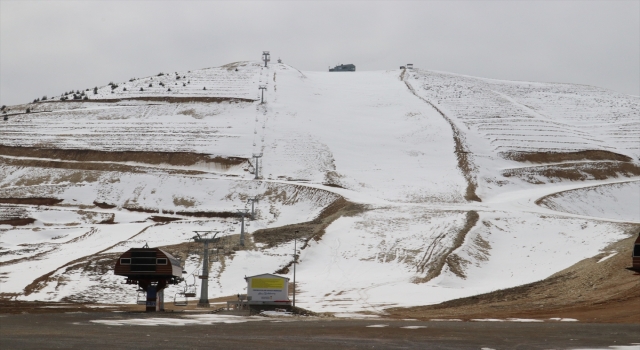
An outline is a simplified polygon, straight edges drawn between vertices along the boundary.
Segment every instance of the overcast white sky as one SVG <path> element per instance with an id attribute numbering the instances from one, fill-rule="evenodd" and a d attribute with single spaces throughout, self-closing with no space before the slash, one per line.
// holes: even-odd
<path id="1" fill-rule="evenodd" d="M 0 103 L 9 105 L 28 102 L 43 95 L 55 96 L 72 89 L 77 90 L 164 72 L 212 67 L 243 60 L 259 60 L 262 50 L 271 50 L 273 60 L 281 56 L 284 62 L 303 70 L 326 70 L 329 65 L 354 62 L 359 70 L 397 69 L 401 64 L 412 63 L 417 67 L 499 79 L 579 83 L 599 86 L 634 95 L 640 95 L 640 1 L 411 1 L 347 2 L 341 1 L 285 2 L 143 1 L 2 1 L 0 5 Z"/>

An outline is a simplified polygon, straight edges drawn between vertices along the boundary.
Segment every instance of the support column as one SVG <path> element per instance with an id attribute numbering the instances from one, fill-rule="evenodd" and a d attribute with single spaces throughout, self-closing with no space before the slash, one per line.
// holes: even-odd
<path id="1" fill-rule="evenodd" d="M 208 299 L 208 287 L 209 257 L 208 240 L 204 240 L 203 243 L 204 246 L 203 263 L 202 275 L 200 276 L 201 280 L 201 294 L 200 299 L 197 305 L 199 307 L 210 307 Z"/>
<path id="2" fill-rule="evenodd" d="M 147 294 L 146 305 L 146 312 L 156 312 L 157 310 L 157 286 L 152 285 L 148 285 L 146 290 Z"/>

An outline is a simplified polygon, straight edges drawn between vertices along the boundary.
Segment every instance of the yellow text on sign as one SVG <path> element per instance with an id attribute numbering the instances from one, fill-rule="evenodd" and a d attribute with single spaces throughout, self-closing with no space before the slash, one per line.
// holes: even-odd
<path id="1" fill-rule="evenodd" d="M 252 278 L 251 283 L 251 288 L 256 289 L 283 289 L 284 287 L 284 279 L 266 278 Z"/>

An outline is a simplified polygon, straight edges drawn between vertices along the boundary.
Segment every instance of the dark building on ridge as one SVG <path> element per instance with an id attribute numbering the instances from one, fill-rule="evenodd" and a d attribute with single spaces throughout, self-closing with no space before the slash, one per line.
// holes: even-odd
<path id="1" fill-rule="evenodd" d="M 346 72 L 355 71 L 356 69 L 355 65 L 353 64 L 348 64 L 342 65 L 342 64 L 329 69 L 329 72 Z"/>

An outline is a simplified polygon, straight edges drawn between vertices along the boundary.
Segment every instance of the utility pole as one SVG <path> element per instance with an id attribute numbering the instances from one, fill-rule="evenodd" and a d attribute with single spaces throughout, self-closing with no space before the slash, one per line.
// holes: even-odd
<path id="1" fill-rule="evenodd" d="M 260 158 L 264 155 L 261 153 L 257 154 L 253 154 L 254 162 L 254 166 L 255 170 L 254 171 L 255 175 L 254 179 L 259 179 L 259 158 Z"/>
<path id="2" fill-rule="evenodd" d="M 297 229 L 294 233 L 295 233 L 294 242 L 294 252 L 293 273 L 293 307 L 295 310 L 296 298 L 296 274 L 297 254 L 297 241 L 298 233 Z"/>
<path id="3" fill-rule="evenodd" d="M 239 209 L 236 211 L 238 211 L 241 217 L 241 228 L 240 241 L 240 245 L 244 247 L 245 245 L 244 237 L 245 231 L 244 233 L 245 227 L 244 219 L 246 214 L 247 216 L 248 209 Z"/>
<path id="4" fill-rule="evenodd" d="M 265 103 L 264 102 L 264 92 L 267 88 L 266 85 L 260 85 L 259 88 L 261 91 L 261 104 Z"/>
<path id="5" fill-rule="evenodd" d="M 249 198 L 247 201 L 247 203 L 251 202 L 251 220 L 255 220 L 255 210 L 254 206 L 255 202 L 259 202 L 259 200 L 257 196 L 253 198 Z"/>
<path id="6" fill-rule="evenodd" d="M 270 60 L 270 55 L 269 51 L 263 51 L 262 58 L 265 64 L 265 67 L 267 67 L 267 64 Z"/>
<path id="7" fill-rule="evenodd" d="M 208 288 L 209 266 L 209 243 L 215 242 L 219 240 L 219 238 L 216 238 L 218 231 L 193 231 L 197 234 L 193 238 L 194 242 L 203 243 L 203 262 L 202 275 L 198 277 L 202 280 L 201 287 L 201 294 L 200 299 L 197 305 L 199 307 L 210 307 L 208 296 Z M 212 238 L 207 238 L 206 235 L 210 233 L 215 233 Z"/>

